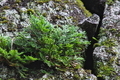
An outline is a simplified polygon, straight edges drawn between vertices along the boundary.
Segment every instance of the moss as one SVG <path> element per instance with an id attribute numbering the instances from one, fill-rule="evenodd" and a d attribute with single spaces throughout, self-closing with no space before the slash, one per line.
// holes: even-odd
<path id="1" fill-rule="evenodd" d="M 86 73 L 91 74 L 93 72 L 90 70 L 86 70 L 85 69 Z"/>
<path id="2" fill-rule="evenodd" d="M 70 1 L 66 0 L 64 1 L 61 2 L 67 3 Z"/>
<path id="3" fill-rule="evenodd" d="M 36 0 L 36 3 L 41 4 L 51 1 L 49 0 Z"/>
<path id="4" fill-rule="evenodd" d="M 32 9 L 27 9 L 26 13 L 27 11 L 27 14 L 34 14 L 36 12 Z"/>
<path id="5" fill-rule="evenodd" d="M 60 2 L 62 0 L 36 0 L 36 3 L 41 4 L 51 1 Z"/>
<path id="6" fill-rule="evenodd" d="M 69 16 L 69 17 L 66 18 L 68 19 L 73 19 L 73 16 Z"/>
<path id="7" fill-rule="evenodd" d="M 99 62 L 99 69 L 96 70 L 98 70 L 97 73 L 97 77 L 101 77 L 104 78 L 104 76 L 108 76 L 115 75 L 114 70 L 114 68 L 109 64 L 104 65 L 102 62 Z"/>
<path id="8" fill-rule="evenodd" d="M 80 0 L 76 0 L 76 4 L 78 5 L 81 10 L 82 8 L 83 13 L 88 17 L 93 15 L 84 7 L 84 6 L 83 2 Z"/>
<path id="9" fill-rule="evenodd" d="M 0 21 L 7 20 L 7 18 L 5 17 L 1 17 L 0 15 Z"/>
<path id="10" fill-rule="evenodd" d="M 2 20 L 4 21 L 0 21 L 0 23 L 8 23 L 8 20 Z"/>
<path id="11" fill-rule="evenodd" d="M 58 2 L 62 1 L 60 0 L 54 0 L 52 1 Z"/>
<path id="12" fill-rule="evenodd" d="M 107 0 L 106 3 L 106 4 L 110 5 L 114 3 L 114 0 Z"/>
<path id="13" fill-rule="evenodd" d="M 120 37 L 120 33 L 119 29 L 113 28 L 108 30 L 110 31 L 108 32 L 110 32 L 114 35 L 119 38 Z"/>
<path id="14" fill-rule="evenodd" d="M 17 30 L 14 28 L 8 28 L 9 33 L 10 32 L 15 31 Z"/>
<path id="15" fill-rule="evenodd" d="M 55 17 L 55 19 L 61 19 L 63 17 L 59 15 L 57 15 L 53 17 Z"/>
<path id="16" fill-rule="evenodd" d="M 120 33 L 118 29 L 114 28 L 114 26 L 108 26 L 105 28 L 100 28 L 100 32 L 99 36 L 101 39 L 99 41 L 98 45 L 100 46 L 104 46 L 105 47 L 106 55 L 107 53 L 107 58 L 103 59 L 99 60 L 99 61 L 103 60 L 101 61 L 103 62 L 96 62 L 96 66 L 97 70 L 96 69 L 97 73 L 97 76 L 100 77 L 105 78 L 106 77 L 110 78 L 110 77 L 114 76 L 114 78 L 115 80 L 119 80 L 120 79 L 115 79 L 115 76 L 117 76 L 117 72 L 115 71 L 118 69 L 113 66 L 118 64 L 118 60 L 117 62 L 118 58 L 117 56 L 119 53 L 120 52 L 115 50 L 117 50 L 117 47 L 119 44 L 118 45 L 119 41 L 119 37 L 118 37 Z"/>
<path id="17" fill-rule="evenodd" d="M 9 78 L 11 79 L 7 79 L 10 80 L 17 80 L 14 78 Z"/>
<path id="18" fill-rule="evenodd" d="M 42 13 L 42 16 L 47 17 L 47 13 Z"/>
<path id="19" fill-rule="evenodd" d="M 21 3 L 21 0 L 16 0 L 15 3 Z"/>
<path id="20" fill-rule="evenodd" d="M 116 57 L 112 56 L 109 61 L 109 63 L 113 63 L 115 59 L 115 58 Z"/>
<path id="21" fill-rule="evenodd" d="M 80 64 L 78 64 L 72 67 L 75 69 L 77 69 L 81 68 Z"/>
<path id="22" fill-rule="evenodd" d="M 102 43 L 101 41 L 101 45 L 103 45 L 107 47 L 109 47 L 116 46 L 115 41 L 114 39 L 108 39 L 104 40 Z"/>
<path id="23" fill-rule="evenodd" d="M 116 76 L 115 80 L 120 80 L 120 76 Z"/>
<path id="24" fill-rule="evenodd" d="M 16 31 L 17 27 L 18 26 L 16 26 L 11 22 L 9 20 L 8 26 L 10 27 L 7 28 L 8 32 L 11 32 Z"/>
<path id="25" fill-rule="evenodd" d="M 74 80 L 80 80 L 80 76 L 77 74 L 76 73 L 73 77 Z"/>
<path id="26" fill-rule="evenodd" d="M 8 6 L 4 6 L 3 5 L 2 10 L 10 9 L 10 7 Z"/>

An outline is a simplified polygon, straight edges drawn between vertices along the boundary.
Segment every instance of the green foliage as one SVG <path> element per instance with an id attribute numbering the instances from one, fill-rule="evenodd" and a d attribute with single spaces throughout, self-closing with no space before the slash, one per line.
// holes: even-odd
<path id="1" fill-rule="evenodd" d="M 114 2 L 114 0 L 108 0 L 105 2 L 109 5 L 113 4 Z"/>
<path id="2" fill-rule="evenodd" d="M 51 0 L 35 0 L 38 4 L 42 4 L 50 1 Z"/>
<path id="3" fill-rule="evenodd" d="M 10 49 L 10 45 L 11 39 L 10 41 L 9 37 L 6 37 L 0 36 L 0 48 L 6 49 Z"/>
<path id="4" fill-rule="evenodd" d="M 7 37 L 0 36 L 0 62 L 3 62 L 10 66 L 18 67 L 19 65 L 19 67 L 26 63 L 28 63 L 32 61 L 36 60 L 38 59 L 31 57 L 33 56 L 27 56 L 25 55 L 23 56 L 24 53 L 23 52 L 19 52 L 16 50 L 12 50 L 11 48 L 12 44 L 11 46 L 12 42 L 11 38 Z"/>
<path id="5" fill-rule="evenodd" d="M 15 45 L 17 50 L 22 51 L 24 51 L 26 55 L 30 55 L 34 57 L 39 59 L 39 60 L 44 62 L 45 63 L 50 67 L 56 67 L 57 69 L 71 67 L 71 63 L 76 60 L 77 61 L 81 63 L 82 63 L 84 59 L 83 59 L 81 55 L 84 50 L 89 43 L 86 39 L 86 37 L 85 32 L 78 32 L 78 27 L 73 26 L 65 25 L 61 27 L 55 26 L 51 24 L 47 21 L 46 20 L 43 16 L 37 17 L 32 15 L 30 19 L 31 24 L 32 25 L 28 27 L 16 37 L 15 42 L 14 40 L 14 45 Z"/>
<path id="6" fill-rule="evenodd" d="M 104 46 L 108 48 L 115 46 L 117 46 L 116 42 L 117 40 L 118 37 L 119 39 L 119 33 L 120 33 L 117 29 L 111 28 L 107 29 L 101 28 L 100 31 L 99 37 L 101 37 L 101 40 L 100 38 L 99 43 L 95 43 L 94 46 Z M 109 35 L 116 36 L 115 38 L 111 37 L 109 37 Z M 106 33 L 107 33 L 107 34 L 106 35 Z"/>
<path id="7" fill-rule="evenodd" d="M 21 3 L 23 1 L 19 0 L 15 0 L 16 3 Z"/>
<path id="8" fill-rule="evenodd" d="M 92 16 L 92 15 L 84 6 L 83 2 L 80 0 L 76 0 L 76 3 L 83 12 L 83 14 L 84 14 L 88 17 Z"/>
<path id="9" fill-rule="evenodd" d="M 63 0 L 34 0 L 38 3 L 41 4 L 51 1 L 59 2 Z"/>
<path id="10" fill-rule="evenodd" d="M 96 76 L 101 77 L 107 76 L 114 75 L 115 75 L 114 70 L 114 68 L 109 64 L 104 65 L 101 61 L 99 64 L 100 68 L 99 68 L 97 73 L 98 75 Z"/>
<path id="11" fill-rule="evenodd" d="M 26 68 L 22 65 L 27 64 L 29 64 L 31 62 L 38 60 L 38 59 L 31 56 L 27 56 L 23 54 L 25 53 L 21 52 L 18 52 L 18 50 L 12 50 L 11 47 L 12 45 L 13 47 L 12 43 L 13 43 L 10 37 L 6 37 L 0 36 L 0 64 L 2 61 L 2 63 L 12 67 L 15 67 L 16 68 L 18 73 L 19 73 L 21 77 L 25 77 L 25 73 L 22 71 L 25 71 Z M 23 69 L 20 69 L 21 68 Z"/>
<path id="12" fill-rule="evenodd" d="M 8 52 L 4 49 L 0 48 L 0 61 L 2 61 L 8 64 L 9 66 L 20 67 L 25 63 L 30 63 L 28 62 L 36 60 L 38 59 L 31 57 L 33 56 L 26 56 L 24 55 L 23 59 L 21 55 L 24 53 L 22 52 L 20 53 L 16 50 L 11 50 Z"/>
<path id="13" fill-rule="evenodd" d="M 25 77 L 26 76 L 25 72 L 29 69 L 23 66 L 26 64 L 28 64 L 35 61 L 41 61 L 46 64 L 50 67 L 54 67 L 59 70 L 62 71 L 66 71 L 66 70 L 71 68 L 73 69 L 77 69 L 81 67 L 84 60 L 84 59 L 82 56 L 84 52 L 85 49 L 89 43 L 86 39 L 86 35 L 85 32 L 79 31 L 78 32 L 78 27 L 69 25 L 65 25 L 61 27 L 55 26 L 51 24 L 42 16 L 33 16 L 33 14 L 30 18 L 30 22 L 31 22 L 30 26 L 25 28 L 25 29 L 16 36 L 13 38 L 0 36 L 0 62 L 1 62 L 8 65 L 9 66 L 15 67 L 17 71 L 20 75 L 21 77 Z"/>
<path id="14" fill-rule="evenodd" d="M 115 40 L 113 39 L 103 39 L 105 40 L 98 43 L 95 43 L 94 46 L 104 46 L 108 48 L 113 47 L 111 46 L 116 46 Z"/>
<path id="15" fill-rule="evenodd" d="M 32 9 L 27 9 L 26 13 L 27 11 L 27 14 L 34 14 L 36 12 Z"/>

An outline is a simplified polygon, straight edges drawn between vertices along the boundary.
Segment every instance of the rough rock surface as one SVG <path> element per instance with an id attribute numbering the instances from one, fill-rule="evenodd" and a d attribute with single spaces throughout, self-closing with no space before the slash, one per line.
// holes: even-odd
<path id="1" fill-rule="evenodd" d="M 29 20 L 28 18 L 30 13 L 34 13 L 36 12 L 41 14 L 46 17 L 48 21 L 56 25 L 63 25 L 68 24 L 77 25 L 78 23 L 79 22 L 86 18 L 86 16 L 84 15 L 84 11 L 85 11 L 83 7 L 80 11 L 80 7 L 78 5 L 77 7 L 77 2 L 73 0 L 64 1 L 64 0 L 59 1 L 55 2 L 54 1 L 50 1 L 46 3 L 43 1 L 44 2 L 40 2 L 36 0 L 30 2 L 30 1 L 13 0 L 13 1 L 6 0 L 2 0 L 0 3 L 1 8 L 0 9 L 0 19 L 1 17 L 0 23 L 3 23 L 1 24 L 0 25 L 1 27 L 0 32 L 5 35 L 11 36 L 15 35 L 16 30 L 17 31 L 19 31 L 24 27 L 30 26 L 29 25 Z M 90 14 L 91 13 L 87 13 L 85 14 Z"/>
<path id="2" fill-rule="evenodd" d="M 94 44 L 95 49 L 93 55 L 94 53 L 95 68 L 94 66 L 96 73 L 95 71 L 96 76 L 92 74 L 90 70 L 86 70 L 86 71 L 82 68 L 77 69 L 73 71 L 71 69 L 64 72 L 57 72 L 56 74 L 52 74 L 44 72 L 44 74 L 39 72 L 41 71 L 39 70 L 35 71 L 31 69 L 30 74 L 26 77 L 28 78 L 22 78 L 16 74 L 16 72 L 14 68 L 9 68 L 3 65 L 2 66 L 2 62 L 0 62 L 0 79 L 5 79 L 18 80 L 18 78 L 21 80 L 47 80 L 45 79 L 52 80 L 97 80 L 97 76 L 98 77 L 102 80 L 120 80 L 120 2 L 119 0 L 114 3 L 110 5 L 106 5 L 103 22 L 102 21 L 102 25 L 99 36 L 100 36 L 100 41 L 99 39 L 98 43 Z M 29 21 L 29 17 L 30 13 L 34 14 L 35 12 L 39 13 L 45 17 L 46 17 L 48 21 L 55 25 L 59 26 L 67 24 L 72 25 L 80 25 L 82 29 L 84 29 L 87 33 L 89 41 L 93 37 L 99 22 L 99 16 L 95 14 L 89 18 L 88 15 L 92 15 L 86 10 L 81 2 L 78 2 L 81 0 L 50 0 L 52 1 L 46 0 L 42 2 L 38 0 L 0 0 L 0 34 L 5 36 L 9 36 L 13 37 L 14 36 L 25 27 L 26 27 L 30 25 Z M 99 8 L 100 7 L 93 7 L 94 9 L 91 10 L 95 10 L 95 8 Z M 101 0 L 99 1 L 103 1 L 105 0 Z"/>
<path id="3" fill-rule="evenodd" d="M 93 37 L 94 37 L 97 30 L 100 19 L 100 18 L 97 14 L 93 14 L 91 17 L 83 19 L 84 20 L 80 22 L 79 25 L 82 29 L 86 31 L 88 38 L 89 42 L 92 38 Z"/>
<path id="4" fill-rule="evenodd" d="M 110 5 L 106 5 L 106 9 L 105 9 L 103 21 L 100 33 L 99 35 L 100 37 L 99 43 L 98 43 L 94 45 L 99 47 L 96 47 L 93 54 L 94 54 L 95 61 L 96 65 L 96 67 L 95 67 L 97 71 L 96 72 L 98 77 L 100 77 L 106 80 L 120 80 L 120 2 L 118 1 L 114 2 L 116 3 Z"/>
<path id="5" fill-rule="evenodd" d="M 0 34 L 4 36 L 10 36 L 12 37 L 16 35 L 17 33 L 18 32 L 23 30 L 21 29 L 30 25 L 29 21 L 29 17 L 30 13 L 34 14 L 35 12 L 39 13 L 45 17 L 46 17 L 48 21 L 55 25 L 59 25 L 58 26 L 69 24 L 70 25 L 79 25 L 77 24 L 87 18 L 88 15 L 91 15 L 91 13 L 90 13 L 86 10 L 85 9 L 82 3 L 78 1 L 79 0 L 55 0 L 51 1 L 47 0 L 42 2 L 38 0 L 2 0 L 0 2 Z M 86 71 L 82 68 L 78 69 L 74 71 L 69 70 L 65 72 L 58 72 L 58 74 L 41 74 L 39 71 L 35 72 L 38 75 L 34 74 L 34 69 L 33 72 L 32 70 L 30 75 L 28 75 L 28 77 L 24 79 L 19 76 L 16 74 L 14 73 L 16 72 L 13 68 L 11 69 L 8 68 L 3 65 L 1 65 L 3 63 L 0 63 L 1 67 L 0 65 L 0 79 L 7 79 L 18 80 L 18 78 L 22 79 L 23 80 L 29 79 L 30 80 L 37 80 L 35 79 L 44 80 L 48 79 L 51 80 L 60 80 L 58 79 L 69 80 L 67 79 L 72 80 L 97 80 L 96 76 L 92 75 L 90 71 Z M 82 4 L 82 8 L 81 5 L 81 3 Z M 23 77 L 22 74 L 21 76 Z M 87 13 L 87 17 L 86 15 Z M 19 73 L 21 73 L 20 71 Z"/>

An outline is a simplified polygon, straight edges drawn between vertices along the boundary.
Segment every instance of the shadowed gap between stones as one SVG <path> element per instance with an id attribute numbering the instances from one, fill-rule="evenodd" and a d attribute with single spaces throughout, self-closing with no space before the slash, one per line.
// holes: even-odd
<path id="1" fill-rule="evenodd" d="M 96 27 L 96 32 L 93 28 L 92 30 L 88 25 L 89 28 L 84 28 L 88 26 L 86 25 L 83 26 L 85 31 L 87 32 L 88 40 L 92 42 L 91 43 L 87 48 L 85 52 L 85 60 L 84 69 L 89 70 L 91 70 L 93 74 L 97 75 L 96 74 L 95 71 L 95 67 L 93 66 L 95 66 L 93 57 L 94 45 L 94 44 L 98 42 L 91 37 L 94 37 L 99 40 L 98 33 L 99 35 L 100 28 L 102 24 L 103 15 L 105 6 L 105 1 L 107 0 L 81 0 L 84 4 L 84 5 L 88 11 L 89 10 L 92 14 L 97 14 L 100 18 L 100 19 L 97 26 L 93 25 L 92 27 L 96 26 L 94 27 Z M 97 79 L 99 80 L 99 78 Z"/>

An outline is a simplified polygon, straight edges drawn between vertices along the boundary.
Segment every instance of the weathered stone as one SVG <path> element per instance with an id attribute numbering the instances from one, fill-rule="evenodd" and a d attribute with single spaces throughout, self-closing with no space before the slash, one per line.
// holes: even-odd
<path id="1" fill-rule="evenodd" d="M 1 7 L 2 6 L 8 1 L 6 0 L 1 0 L 0 3 Z"/>
<path id="2" fill-rule="evenodd" d="M 100 19 L 98 15 L 96 14 L 92 14 L 94 15 L 90 17 L 85 19 L 79 23 L 79 26 L 84 30 L 87 32 L 88 39 L 91 40 L 92 38 L 95 34 L 97 30 Z"/>
<path id="3" fill-rule="evenodd" d="M 104 27 L 102 27 L 99 35 L 100 37 L 99 43 L 95 44 L 99 46 L 100 47 L 96 47 L 93 54 L 94 54 L 95 58 L 95 62 L 97 63 L 96 68 L 97 72 L 96 72 L 98 77 L 101 77 L 106 80 L 119 80 L 120 78 L 120 62 L 119 64 L 120 60 L 120 37 L 119 33 L 120 35 L 120 30 L 119 23 L 120 17 L 119 13 L 120 7 L 120 2 L 118 1 L 114 2 L 116 3 L 110 5 L 106 5 L 105 12 L 104 11 L 104 16 L 102 26 Z"/>
<path id="4" fill-rule="evenodd" d="M 68 1 L 68 3 L 64 3 L 64 0 L 63 2 L 61 1 L 56 2 L 52 1 L 48 1 L 47 3 L 38 4 L 37 2 L 33 1 L 34 2 L 26 1 L 26 4 L 24 1 L 19 3 L 19 4 L 14 1 L 11 4 L 11 1 L 6 1 L 6 3 L 4 2 L 5 5 L 2 5 L 1 9 L 2 13 L 0 13 L 0 17 L 5 17 L 6 19 L 7 20 L 3 20 L 7 22 L 5 23 L 4 24 L 2 19 L 1 23 L 4 25 L 1 25 L 0 26 L 3 28 L 5 24 L 7 28 L 10 28 L 11 30 L 6 29 L 7 31 L 11 31 L 12 29 L 12 33 L 14 31 L 21 31 L 22 28 L 25 27 L 29 26 L 30 22 L 29 24 L 29 14 L 27 13 L 32 12 L 32 13 L 36 12 L 39 13 L 47 18 L 48 21 L 56 25 L 67 25 L 65 24 L 73 25 L 77 25 L 78 23 L 79 22 L 86 18 L 85 14 L 84 16 L 84 11 L 80 10 L 80 7 L 78 6 L 76 1 L 75 0 L 72 0 Z M 8 8 L 4 10 L 4 6 L 10 8 Z M 26 5 L 27 6 L 22 5 L 24 2 Z M 0 1 L 2 2 L 5 0 Z M 1 32 L 4 33 L 6 32 Z M 2 14 L 3 13 L 5 14 Z"/>
<path id="5" fill-rule="evenodd" d="M 90 1 L 86 0 L 81 0 L 85 3 L 84 4 L 88 10 L 92 13 L 94 13 L 100 16 L 100 18 L 102 18 L 104 10 L 106 0 L 88 0 Z"/>
<path id="6" fill-rule="evenodd" d="M 19 0 L 21 1 L 13 0 L 3 0 L 0 2 L 2 7 L 0 7 L 0 18 L 3 18 L 1 19 L 0 20 L 0 34 L 5 35 L 3 36 L 8 36 L 12 37 L 16 35 L 16 33 L 22 30 L 22 28 L 27 27 L 30 25 L 29 18 L 30 13 L 34 14 L 35 13 L 39 13 L 45 17 L 51 23 L 58 26 L 65 25 L 79 25 L 77 24 L 83 20 L 84 19 L 88 17 L 84 14 L 84 10 L 86 10 L 87 11 L 84 6 L 78 5 L 79 0 L 60 0 L 56 0 L 44 2 L 44 0 L 43 1 L 43 3 L 39 2 L 36 0 Z M 30 75 L 26 78 L 25 79 L 36 80 L 34 79 L 44 80 L 46 78 L 50 80 L 55 80 L 59 79 L 68 80 L 66 79 L 73 80 L 83 80 L 87 79 L 92 80 L 97 80 L 96 77 L 97 76 L 92 75 L 94 74 L 88 73 L 82 68 L 78 69 L 74 70 L 76 71 L 71 70 L 65 71 L 67 72 L 58 72 L 58 74 L 51 74 L 39 75 L 40 72 L 35 71 L 39 74 L 28 74 Z M 8 79 L 12 77 L 16 78 L 17 77 L 18 77 L 22 80 L 23 80 L 23 78 L 21 79 L 21 76 L 17 76 L 19 75 L 17 73 L 16 75 L 14 70 L 12 71 L 14 74 L 9 75 L 9 68 L 5 67 L 5 73 L 1 73 L 3 72 L 2 68 L 0 74 L 1 75 L 0 77 L 4 79 Z M 87 18 L 87 22 L 93 23 L 93 21 L 89 18 L 88 20 Z M 98 24 L 94 23 L 95 24 L 94 27 Z M 22 75 L 24 74 L 19 72 L 18 72 Z M 92 18 L 97 18 L 93 16 Z M 94 28 L 92 31 L 93 31 L 96 29 Z M 82 9 L 80 8 L 83 7 Z M 17 69 L 20 70 L 19 68 Z M 82 31 L 81 29 L 80 31 Z M 7 78 L 6 76 L 7 74 Z"/>

